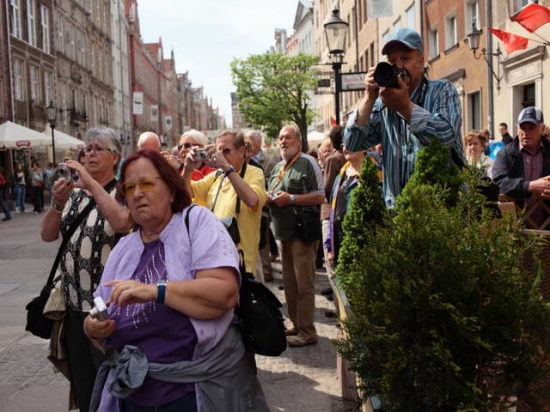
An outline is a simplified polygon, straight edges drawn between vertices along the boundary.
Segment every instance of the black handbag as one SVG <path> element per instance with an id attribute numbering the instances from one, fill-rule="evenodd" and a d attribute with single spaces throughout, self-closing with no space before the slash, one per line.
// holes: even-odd
<path id="1" fill-rule="evenodd" d="M 246 273 L 243 251 L 239 249 L 240 261 L 241 285 L 239 292 L 239 303 L 235 313 L 245 349 L 250 352 L 265 356 L 278 356 L 287 349 L 287 343 L 283 317 L 280 311 L 282 304 L 274 294 L 263 284 L 253 279 L 252 274 Z M 189 212 L 194 205 L 188 209 L 185 219 L 186 228 L 189 236 Z"/>
<path id="2" fill-rule="evenodd" d="M 36 336 L 45 339 L 50 339 L 53 327 L 54 321 L 43 316 L 44 308 L 52 290 L 55 284 L 54 277 L 62 255 L 65 250 L 69 240 L 80 224 L 88 215 L 95 206 L 96 202 L 92 198 L 89 203 L 83 211 L 78 216 L 69 228 L 61 243 L 46 283 L 39 295 L 26 305 L 27 319 L 25 330 L 30 332 Z M 106 191 L 110 191 L 117 181 L 113 179 L 105 188 Z"/>
<path id="3" fill-rule="evenodd" d="M 241 263 L 241 287 L 239 293 L 239 304 L 235 311 L 246 351 L 265 356 L 279 356 L 287 349 L 287 341 L 284 324 L 284 319 L 280 311 L 282 304 L 274 294 L 263 284 L 253 279 L 252 275 L 245 272 L 244 263 Z"/>
<path id="4" fill-rule="evenodd" d="M 320 217 L 320 213 L 318 207 L 302 207 L 299 212 L 296 207 L 293 207 L 293 211 L 296 221 L 296 233 L 299 239 L 305 242 L 317 241 L 322 239 L 322 231 Z"/>

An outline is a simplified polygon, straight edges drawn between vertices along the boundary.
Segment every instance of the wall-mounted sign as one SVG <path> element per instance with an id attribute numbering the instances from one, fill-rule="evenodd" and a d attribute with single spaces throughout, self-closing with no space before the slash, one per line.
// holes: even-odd
<path id="1" fill-rule="evenodd" d="M 172 127 L 172 116 L 165 116 L 164 119 L 165 125 L 165 129 L 168 131 L 170 131 Z"/>
<path id="2" fill-rule="evenodd" d="M 393 16 L 392 1 L 384 0 L 371 0 L 367 2 L 368 11 L 368 15 L 370 18 L 389 17 Z"/>
<path id="3" fill-rule="evenodd" d="M 158 122 L 158 105 L 151 105 L 150 108 L 151 122 Z"/>
<path id="4" fill-rule="evenodd" d="M 365 90 L 365 86 L 364 82 L 365 80 L 366 72 L 356 72 L 352 73 L 341 73 L 341 86 L 342 91 L 358 91 Z"/>
<path id="5" fill-rule="evenodd" d="M 133 95 L 133 109 L 132 114 L 135 115 L 143 115 L 143 96 L 144 98 L 143 92 L 134 92 Z"/>

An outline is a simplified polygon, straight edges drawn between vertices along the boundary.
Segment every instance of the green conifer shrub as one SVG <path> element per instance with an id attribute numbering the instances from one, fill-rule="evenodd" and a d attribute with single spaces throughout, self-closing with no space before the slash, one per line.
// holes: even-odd
<path id="1" fill-rule="evenodd" d="M 362 236 L 345 237 L 345 249 L 353 250 L 354 263 L 343 262 L 338 268 L 338 278 L 344 278 L 343 286 L 351 306 L 352 315 L 344 324 L 347 337 L 336 344 L 339 352 L 349 362 L 360 378 L 365 396 L 380 396 L 383 411 L 431 411 L 503 411 L 514 403 L 512 396 L 516 396 L 533 407 L 537 408 L 537 396 L 526 396 L 533 380 L 548 370 L 550 341 L 550 306 L 542 300 L 537 286 L 542 275 L 540 265 L 533 275 L 524 268 L 523 257 L 527 251 L 536 253 L 541 241 L 505 219 L 496 222 L 483 206 L 484 200 L 477 190 L 467 190 L 479 186 L 479 176 L 467 171 L 461 174 L 440 162 L 449 153 L 435 142 L 419 154 L 416 172 L 404 190 L 394 212 L 379 224 L 367 224 L 353 215 L 366 216 L 366 211 L 360 209 L 373 202 L 357 203 L 345 219 L 350 228 L 360 232 Z M 356 191 L 355 200 L 375 193 L 363 184 Z M 368 229 L 361 232 L 355 221 Z M 350 270 L 342 273 L 343 266 Z"/>

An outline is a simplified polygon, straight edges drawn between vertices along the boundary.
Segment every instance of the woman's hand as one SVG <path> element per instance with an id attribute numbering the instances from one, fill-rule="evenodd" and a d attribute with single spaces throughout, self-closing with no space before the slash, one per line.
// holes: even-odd
<path id="1" fill-rule="evenodd" d="M 76 161 L 72 160 L 68 160 L 66 163 L 69 168 L 73 171 L 77 171 L 79 179 L 74 182 L 74 187 L 80 188 L 85 190 L 89 190 L 91 186 L 95 181 L 95 180 L 87 171 L 84 165 Z"/>
<path id="2" fill-rule="evenodd" d="M 60 179 L 55 181 L 52 188 L 52 195 L 56 205 L 62 209 L 63 209 L 70 196 L 71 193 L 74 187 L 73 182 L 69 180 Z"/>
<path id="3" fill-rule="evenodd" d="M 90 316 L 86 316 L 84 323 L 84 328 L 87 335 L 92 338 L 97 339 L 103 339 L 109 337 L 115 330 L 115 321 L 110 319 L 105 320 L 101 320 L 95 319 Z"/>
<path id="4" fill-rule="evenodd" d="M 114 303 L 121 307 L 137 303 L 146 303 L 157 299 L 157 288 L 156 284 L 147 284 L 132 280 L 113 280 L 106 283 L 105 286 L 113 286 L 111 293 L 110 298 L 108 303 Z"/>

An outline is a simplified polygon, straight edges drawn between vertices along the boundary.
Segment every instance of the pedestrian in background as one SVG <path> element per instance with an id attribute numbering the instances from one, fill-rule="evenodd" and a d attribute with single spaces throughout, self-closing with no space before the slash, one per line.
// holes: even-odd
<path id="1" fill-rule="evenodd" d="M 275 166 L 268 182 L 269 204 L 275 232 L 275 237 L 281 241 L 282 251 L 282 270 L 284 290 L 289 316 L 292 326 L 286 330 L 289 346 L 300 347 L 317 343 L 317 335 L 314 323 L 315 313 L 315 291 L 314 284 L 316 256 L 321 238 L 321 228 L 319 207 L 325 200 L 322 172 L 316 160 L 312 157 L 302 152 L 302 139 L 300 129 L 294 125 L 285 125 L 279 133 L 279 144 L 282 160 Z M 307 213 L 308 219 L 307 224 L 304 219 Z M 315 233 L 308 232 L 313 229 Z"/>
<path id="2" fill-rule="evenodd" d="M 42 213 L 44 206 L 44 200 L 43 195 L 44 187 L 43 189 L 44 182 L 44 178 L 42 170 L 38 162 L 34 161 L 32 164 L 31 175 L 31 180 L 32 200 L 34 209 L 33 210 L 34 213 Z"/>
<path id="3" fill-rule="evenodd" d="M 4 214 L 5 215 L 2 221 L 6 221 L 11 220 L 11 214 L 9 210 L 9 208 L 5 202 L 5 191 L 7 187 L 7 182 L 3 174 L 2 170 L 0 170 L 0 207 L 1 207 Z"/>
<path id="4" fill-rule="evenodd" d="M 17 163 L 16 170 L 14 176 L 14 191 L 15 197 L 16 213 L 24 213 L 25 211 L 26 186 L 26 181 L 24 168 L 22 163 Z"/>
<path id="5" fill-rule="evenodd" d="M 76 398 L 80 411 L 88 412 L 92 390 L 99 365 L 106 355 L 93 346 L 84 333 L 83 322 L 93 305 L 93 294 L 100 282 L 104 266 L 109 254 L 123 234 L 127 233 L 134 224 L 127 209 L 115 200 L 116 190 L 116 182 L 115 175 L 121 155 L 120 143 L 114 130 L 102 127 L 88 129 L 84 137 L 86 157 L 86 167 L 75 160 L 67 160 L 67 166 L 78 174 L 79 180 L 59 178 L 52 186 L 53 201 L 42 221 L 41 230 L 41 239 L 49 243 L 65 236 L 72 224 L 91 201 L 96 202 L 85 219 L 80 223 L 69 240 L 60 261 L 61 286 L 65 297 L 66 307 L 65 328 L 66 334 L 65 339 L 71 382 L 71 399 Z"/>

